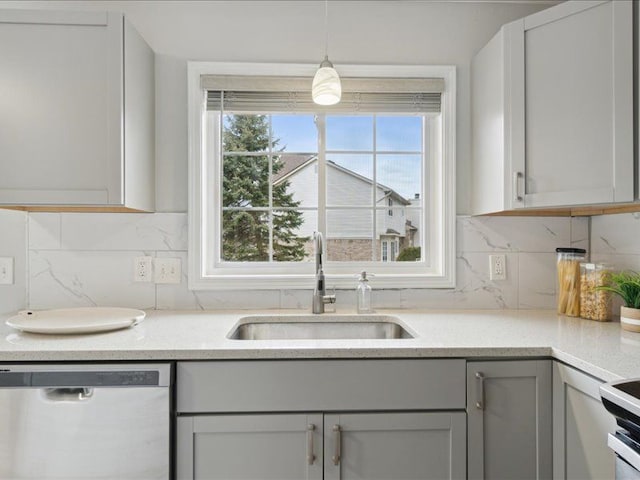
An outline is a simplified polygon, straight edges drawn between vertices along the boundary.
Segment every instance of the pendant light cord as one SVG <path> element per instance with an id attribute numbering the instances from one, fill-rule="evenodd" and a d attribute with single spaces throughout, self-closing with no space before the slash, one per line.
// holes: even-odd
<path id="1" fill-rule="evenodd" d="M 325 0 L 325 57 L 328 57 L 328 41 L 329 37 L 328 30 L 328 0 Z"/>

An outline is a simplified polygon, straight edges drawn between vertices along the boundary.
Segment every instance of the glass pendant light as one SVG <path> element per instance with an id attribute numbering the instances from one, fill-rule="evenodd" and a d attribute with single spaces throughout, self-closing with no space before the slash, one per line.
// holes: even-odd
<path id="1" fill-rule="evenodd" d="M 342 92 L 340 78 L 332 63 L 329 61 L 327 52 L 328 48 L 328 0 L 325 0 L 325 31 L 326 35 L 325 44 L 325 56 L 318 69 L 314 77 L 312 85 L 312 98 L 315 103 L 321 105 L 332 105 L 336 104 L 340 101 Z"/>

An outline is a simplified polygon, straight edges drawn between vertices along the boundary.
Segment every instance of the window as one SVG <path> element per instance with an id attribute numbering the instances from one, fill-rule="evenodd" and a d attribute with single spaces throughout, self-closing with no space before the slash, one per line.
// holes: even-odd
<path id="1" fill-rule="evenodd" d="M 343 67 L 343 101 L 335 107 L 319 107 L 310 101 L 309 87 L 315 66 L 290 67 L 292 76 L 283 76 L 286 66 L 257 65 L 251 75 L 248 65 L 189 63 L 190 118 L 190 239 L 189 272 L 190 288 L 313 288 L 313 231 L 325 234 L 325 273 L 329 285 L 352 288 L 354 272 L 364 269 L 376 273 L 377 286 L 448 287 L 453 286 L 454 222 L 453 172 L 455 73 L 453 67 Z M 404 248 L 413 248 L 412 262 L 404 262 L 399 255 Z M 299 69 L 309 74 L 301 80 Z"/>

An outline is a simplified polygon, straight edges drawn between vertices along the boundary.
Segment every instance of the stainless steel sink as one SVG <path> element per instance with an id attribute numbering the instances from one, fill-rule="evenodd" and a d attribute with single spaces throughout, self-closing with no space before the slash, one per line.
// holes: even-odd
<path id="1" fill-rule="evenodd" d="M 243 317 L 230 333 L 227 338 L 235 340 L 276 340 L 299 339 L 407 339 L 415 337 L 401 326 L 397 317 L 386 315 L 287 315 L 279 316 L 255 316 Z"/>

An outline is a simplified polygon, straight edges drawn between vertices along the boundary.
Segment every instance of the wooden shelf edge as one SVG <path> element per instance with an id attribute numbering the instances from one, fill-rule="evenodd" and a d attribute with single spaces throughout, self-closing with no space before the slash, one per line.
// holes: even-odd
<path id="1" fill-rule="evenodd" d="M 602 205 L 575 207 L 547 208 L 548 209 L 528 209 L 504 211 L 478 215 L 479 216 L 545 216 L 566 217 L 595 216 L 611 214 L 631 213 L 640 212 L 640 201 L 639 203 L 612 205 Z"/>

